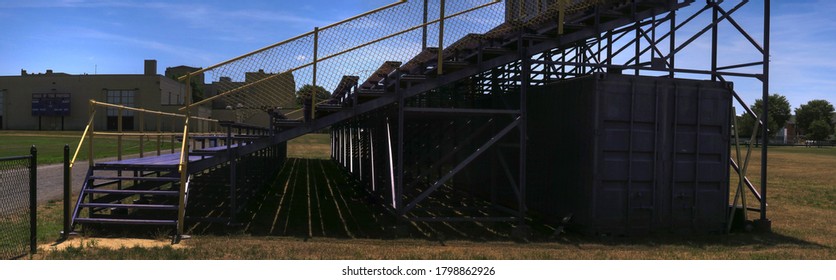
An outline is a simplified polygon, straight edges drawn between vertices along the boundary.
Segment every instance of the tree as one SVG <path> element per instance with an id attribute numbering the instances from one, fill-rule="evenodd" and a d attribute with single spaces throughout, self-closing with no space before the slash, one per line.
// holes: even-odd
<path id="1" fill-rule="evenodd" d="M 316 101 L 317 103 L 330 98 L 332 94 L 324 88 L 320 86 L 315 86 L 308 84 L 306 84 L 299 89 L 296 94 L 296 100 L 298 105 L 303 105 L 303 99 L 311 96 L 315 91 Z"/>
<path id="2" fill-rule="evenodd" d="M 811 126 L 815 121 L 820 120 L 825 121 L 830 127 L 834 127 L 831 118 L 835 108 L 827 100 L 813 100 L 801 106 L 795 110 L 796 116 L 796 124 L 798 129 L 805 135 L 811 130 Z"/>
<path id="3" fill-rule="evenodd" d="M 826 140 L 833 132 L 833 127 L 830 122 L 823 119 L 819 119 L 812 122 L 808 128 L 806 135 L 809 140 L 820 141 Z"/>
<path id="4" fill-rule="evenodd" d="M 785 126 L 791 115 L 791 110 L 790 105 L 786 97 L 779 94 L 771 94 L 769 98 L 768 125 L 767 123 L 768 137 L 772 137 Z M 742 136 L 751 137 L 752 127 L 755 122 L 754 118 L 749 114 L 745 114 L 739 122 L 740 129 L 738 130 Z M 751 109 L 756 114 L 762 114 L 764 105 L 762 99 L 757 99 Z"/>
<path id="5" fill-rule="evenodd" d="M 190 80 L 190 87 L 192 92 L 191 97 L 191 102 L 198 102 L 203 100 L 204 99 L 204 95 L 203 88 L 202 84 L 198 82 L 198 77 L 192 77 Z M 179 81 L 179 76 L 178 78 L 176 74 L 172 74 L 168 77 L 174 80 L 180 82 L 181 84 L 185 84 L 181 81 Z"/>

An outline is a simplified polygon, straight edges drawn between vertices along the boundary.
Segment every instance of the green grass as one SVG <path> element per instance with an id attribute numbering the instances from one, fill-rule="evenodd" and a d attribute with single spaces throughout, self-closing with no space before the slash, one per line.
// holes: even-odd
<path id="1" fill-rule="evenodd" d="M 38 151 L 38 165 L 62 163 L 64 145 L 69 144 L 71 158 L 75 152 L 81 136 L 81 132 L 75 131 L 62 132 L 24 131 L 0 131 L 0 157 L 30 155 L 30 148 L 34 145 Z M 117 156 L 118 138 L 110 136 L 104 137 L 94 137 L 95 153 L 95 158 L 108 158 Z M 122 155 L 139 154 L 139 137 L 123 137 Z M 156 152 L 157 143 L 155 136 L 151 139 L 146 138 L 142 146 L 145 153 Z M 77 161 L 87 160 L 89 144 L 86 138 L 78 155 Z M 163 137 L 161 144 L 163 151 L 169 151 L 172 145 L 169 137 Z M 180 143 L 174 142 L 175 147 L 180 147 Z"/>
<path id="2" fill-rule="evenodd" d="M 773 222 L 773 234 L 744 233 L 700 236 L 655 236 L 639 238 L 592 237 L 567 234 L 555 239 L 542 239 L 529 243 L 516 243 L 509 239 L 485 240 L 453 238 L 440 243 L 437 239 L 421 237 L 402 238 L 373 236 L 370 221 L 379 217 L 360 206 L 366 203 L 352 194 L 350 187 L 341 189 L 345 202 L 340 201 L 335 205 L 326 199 L 333 196 L 327 190 L 310 188 L 307 182 L 328 183 L 343 187 L 351 183 L 333 172 L 327 161 L 287 161 L 298 165 L 297 175 L 291 175 L 287 164 L 276 180 L 290 182 L 300 188 L 294 193 L 283 193 L 279 190 L 263 195 L 271 204 L 264 204 L 261 209 L 271 209 L 254 218 L 265 229 L 260 232 L 213 234 L 196 234 L 181 247 L 139 248 L 108 248 L 96 245 L 93 241 L 64 250 L 44 250 L 34 258 L 45 259 L 836 259 L 836 206 L 836 172 L 831 171 L 836 164 L 836 148 L 775 147 L 770 149 L 769 217 Z M 52 202 L 39 208 L 40 243 L 51 243 L 56 239 L 61 223 L 60 202 Z M 293 141 L 288 146 L 289 154 L 328 158 L 328 135 L 309 135 Z M 291 214 L 275 211 L 279 205 L 267 196 L 292 198 Z M 751 171 L 759 170 L 759 149 L 752 156 Z M 343 220 L 352 222 L 351 212 L 356 222 L 347 223 L 328 213 L 338 209 L 343 213 Z M 749 178 L 757 185 L 761 181 L 756 171 Z M 327 178 L 316 176 L 316 172 L 329 173 Z M 273 227 L 274 217 L 279 217 L 277 225 Z M 736 178 L 732 175 L 731 184 L 736 185 Z M 313 163 L 324 163 L 322 169 Z M 311 215 L 304 213 L 307 209 L 313 210 Z M 748 196 L 751 205 L 755 198 Z M 290 226 L 284 227 L 284 221 L 288 221 Z M 316 214 L 320 210 L 326 214 Z"/>

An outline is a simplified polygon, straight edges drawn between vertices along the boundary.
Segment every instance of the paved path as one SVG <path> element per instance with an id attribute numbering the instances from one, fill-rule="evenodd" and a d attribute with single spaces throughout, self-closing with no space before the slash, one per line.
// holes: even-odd
<path id="1" fill-rule="evenodd" d="M 59 200 L 63 199 L 63 186 L 64 178 L 63 174 L 64 170 L 63 163 L 58 164 L 44 165 L 38 167 L 37 190 L 38 188 L 38 204 L 41 205 L 53 200 Z M 72 169 L 72 178 L 71 183 L 73 193 L 78 193 L 81 187 L 86 174 L 88 170 L 88 164 L 87 160 L 82 162 L 76 162 Z"/>

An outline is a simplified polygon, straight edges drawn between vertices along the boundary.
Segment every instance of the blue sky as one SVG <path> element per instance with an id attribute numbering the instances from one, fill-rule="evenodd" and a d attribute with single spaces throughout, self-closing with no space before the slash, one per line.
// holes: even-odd
<path id="1" fill-rule="evenodd" d="M 144 59 L 157 59 L 160 74 L 169 66 L 185 65 L 205 67 L 311 30 L 315 26 L 322 26 L 391 3 L 396 0 L 345 0 L 341 1 L 313 0 L 300 1 L 274 0 L 205 1 L 85 0 L 0 0 L 0 76 L 19 75 L 21 69 L 37 73 L 52 69 L 56 72 L 114 74 L 142 73 Z M 787 95 L 793 109 L 812 99 L 826 99 L 834 103 L 836 89 L 836 21 L 832 17 L 836 12 L 836 1 L 822 0 L 773 0 L 771 92 Z M 731 32 L 731 25 L 722 25 L 722 36 L 730 38 L 728 46 L 721 46 L 721 58 L 736 63 L 736 52 L 751 53 L 742 37 Z M 762 1 L 753 0 L 734 17 L 746 27 L 758 27 L 757 19 Z M 736 81 L 736 89 L 750 105 L 761 94 L 756 82 L 744 80 Z M 676 63 L 686 65 L 690 59 L 696 64 L 704 62 L 703 58 L 685 58 Z M 760 39 L 760 28 L 755 31 L 752 35 Z M 706 47 L 698 41 L 694 48 Z"/>

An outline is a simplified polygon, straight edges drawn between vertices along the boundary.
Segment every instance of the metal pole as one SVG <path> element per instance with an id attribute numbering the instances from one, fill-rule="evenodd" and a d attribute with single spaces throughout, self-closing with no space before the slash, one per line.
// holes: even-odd
<path id="1" fill-rule="evenodd" d="M 527 46 L 522 45 L 520 49 L 521 59 L 521 69 L 520 102 L 520 121 L 518 125 L 520 135 L 519 140 L 520 149 L 519 150 L 519 182 L 518 211 L 519 225 L 524 225 L 525 220 L 526 202 L 525 194 L 527 165 L 527 90 L 529 86 L 530 80 L 531 63 L 529 54 L 527 52 Z"/>
<path id="2" fill-rule="evenodd" d="M 30 218 L 30 253 L 35 255 L 37 247 L 37 148 L 33 145 L 30 149 L 31 158 L 30 159 L 30 173 L 29 196 Z"/>
<path id="3" fill-rule="evenodd" d="M 317 69 L 318 53 L 319 27 L 314 27 L 314 40 L 313 59 L 313 63 L 312 67 L 313 75 L 312 81 L 313 85 L 313 91 L 311 94 L 311 120 L 315 119 L 316 102 L 317 84 Z"/>
<path id="4" fill-rule="evenodd" d="M 388 144 L 389 166 L 390 179 L 391 187 L 392 203 L 393 209 L 398 210 L 398 205 L 395 198 L 395 177 L 393 161 L 392 141 L 391 130 L 388 117 L 386 120 L 386 128 Z"/>
<path id="5" fill-rule="evenodd" d="M 423 24 L 424 24 L 422 28 L 422 50 L 425 50 L 427 47 L 427 26 L 426 24 L 428 20 L 428 0 L 424 0 L 423 5 Z"/>
<path id="6" fill-rule="evenodd" d="M 369 129 L 370 152 L 371 166 L 370 171 L 371 169 L 371 180 L 372 192 L 376 192 L 375 180 L 376 182 L 375 171 L 376 167 L 374 163 L 374 145 L 373 138 L 372 129 Z"/>
<path id="7" fill-rule="evenodd" d="M 62 238 L 66 240 L 69 236 L 70 230 L 70 205 L 71 187 L 71 183 L 70 150 L 69 145 L 65 144 L 64 149 L 64 181 L 63 179 L 64 186 L 63 201 L 64 199 L 63 208 L 64 206 L 63 227 Z"/>
<path id="8" fill-rule="evenodd" d="M 719 18 L 718 11 L 717 2 L 711 2 L 712 6 L 712 21 L 713 23 L 712 28 L 711 63 L 711 78 L 713 82 L 718 80 L 717 70 L 718 42 L 718 16 Z"/>
<path id="9" fill-rule="evenodd" d="M 670 10 L 670 25 L 669 52 L 669 63 L 670 61 L 669 76 L 670 78 L 674 78 L 675 74 L 674 72 L 675 66 L 675 57 L 674 53 L 676 48 L 676 39 L 675 35 L 676 25 L 676 11 L 674 5 L 671 5 Z"/>
<path id="10" fill-rule="evenodd" d="M 89 105 L 89 110 L 90 124 L 88 138 L 88 166 L 92 168 L 94 165 L 94 156 L 93 149 L 94 145 L 95 123 L 95 118 L 94 118 L 96 111 L 94 102 L 91 98 Z"/>
<path id="11" fill-rule="evenodd" d="M 762 99 L 764 104 L 762 113 L 763 123 L 762 133 L 764 141 L 763 146 L 761 160 L 761 189 L 760 222 L 764 230 L 771 231 L 771 226 L 767 216 L 767 157 L 768 153 L 767 132 L 769 102 L 768 103 L 769 91 L 769 77 L 770 43 L 770 0 L 764 0 L 764 42 L 763 65 L 763 88 Z"/>
<path id="12" fill-rule="evenodd" d="M 123 124 L 122 120 L 123 112 L 122 108 L 118 108 L 117 110 L 118 114 L 117 119 L 117 128 L 119 135 L 118 133 L 117 140 L 117 160 L 121 160 L 122 158 L 122 142 Z"/>
<path id="13" fill-rule="evenodd" d="M 440 5 L 439 29 L 439 37 L 438 42 L 439 44 L 438 49 L 437 74 L 442 76 L 443 70 L 443 53 L 444 45 L 443 41 L 444 37 L 444 30 L 445 8 L 445 0 L 441 0 Z"/>
<path id="14" fill-rule="evenodd" d="M 144 136 L 145 128 L 144 115 L 144 111 L 139 111 L 139 129 L 140 133 L 139 140 L 140 140 L 139 145 L 139 156 L 140 158 L 144 157 L 144 141 L 145 137 Z"/>
<path id="15" fill-rule="evenodd" d="M 403 205 L 402 200 L 404 181 L 404 144 L 405 140 L 404 135 L 405 126 L 404 113 L 404 105 L 405 99 L 402 91 L 399 86 L 395 88 L 398 98 L 398 117 L 397 146 L 396 187 L 396 204 L 399 206 Z M 400 86 L 400 79 L 398 76 L 396 84 Z M 442 5 L 444 4 L 444 0 L 442 0 Z M 402 215 L 406 213 L 398 213 Z M 441 51 L 439 48 L 439 55 Z"/>

